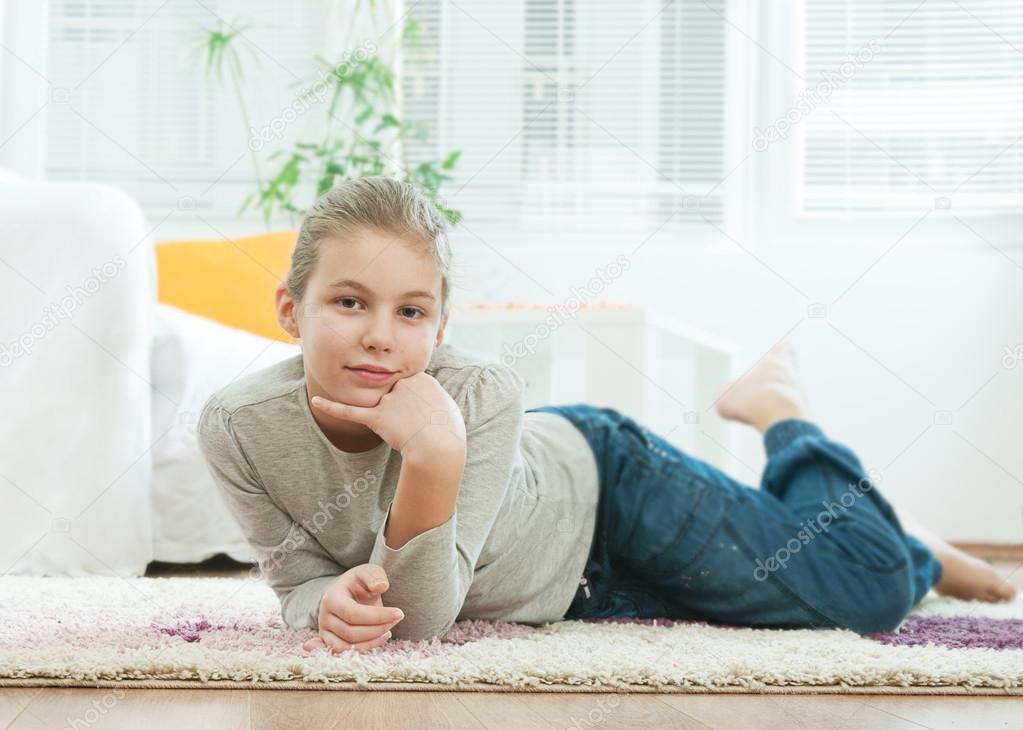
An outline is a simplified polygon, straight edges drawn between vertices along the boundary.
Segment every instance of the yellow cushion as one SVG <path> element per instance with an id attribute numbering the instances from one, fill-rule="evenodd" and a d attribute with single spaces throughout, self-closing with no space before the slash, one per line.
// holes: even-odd
<path id="1" fill-rule="evenodd" d="M 287 231 L 230 240 L 221 239 L 158 242 L 156 246 L 158 274 L 158 300 L 186 311 L 262 336 L 287 342 L 296 342 L 278 324 L 275 313 L 275 289 L 290 268 L 290 259 L 297 237 L 297 231 Z"/>

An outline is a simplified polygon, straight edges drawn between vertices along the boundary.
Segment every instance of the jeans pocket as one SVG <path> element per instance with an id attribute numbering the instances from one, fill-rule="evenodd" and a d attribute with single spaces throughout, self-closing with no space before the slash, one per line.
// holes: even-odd
<path id="1" fill-rule="evenodd" d="M 646 578 L 657 579 L 685 574 L 702 558 L 714 540 L 718 540 L 725 519 L 732 505 L 732 496 L 715 486 L 691 475 L 664 481 L 659 489 L 660 503 L 651 503 L 647 519 L 651 527 L 642 534 L 633 533 L 633 554 L 639 558 L 632 566 Z M 663 472 L 654 471 L 651 477 L 656 480 L 662 478 Z"/>
<path id="2" fill-rule="evenodd" d="M 627 446 L 628 453 L 633 457 L 638 459 L 648 466 L 653 467 L 656 448 L 647 435 L 647 430 L 642 426 L 630 418 L 623 416 L 617 425 L 617 429 L 623 436 L 623 440 Z"/>
<path id="3" fill-rule="evenodd" d="M 907 542 L 893 530 L 889 531 L 876 525 L 868 525 L 851 522 L 844 529 L 831 531 L 822 541 L 831 545 L 834 549 L 842 554 L 845 562 L 881 576 L 894 574 L 912 568 L 912 558 Z"/>
<path id="4" fill-rule="evenodd" d="M 643 584 L 632 581 L 628 581 L 615 586 L 609 591 L 611 597 L 609 602 L 619 607 L 620 615 L 641 618 L 658 618 L 667 616 L 667 608 L 664 602 L 655 590 Z"/>

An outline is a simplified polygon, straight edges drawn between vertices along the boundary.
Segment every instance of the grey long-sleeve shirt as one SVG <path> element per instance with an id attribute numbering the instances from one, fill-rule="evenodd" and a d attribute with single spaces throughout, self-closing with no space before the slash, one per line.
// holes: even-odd
<path id="1" fill-rule="evenodd" d="M 397 550 L 385 544 L 383 530 L 397 486 L 402 459 L 385 441 L 365 453 L 344 452 L 333 445 L 315 422 L 307 399 L 302 354 L 241 378 L 212 395 L 197 420 L 200 446 L 221 494 L 257 554 L 263 575 L 279 598 L 284 622 L 292 628 L 317 628 L 319 604 L 325 589 L 342 573 L 360 563 L 379 563 L 388 575 L 390 589 L 382 595 L 384 605 L 401 607 L 406 617 L 391 630 L 395 639 L 424 639 L 445 634 L 456 620 L 474 618 L 536 624 L 563 619 L 577 589 L 593 538 L 598 497 L 598 473 L 594 454 L 580 432 L 567 419 L 553 413 L 523 413 L 523 379 L 514 370 L 446 343 L 436 349 L 427 368 L 460 408 L 466 424 L 467 458 L 454 513 L 449 520 L 414 537 Z"/>

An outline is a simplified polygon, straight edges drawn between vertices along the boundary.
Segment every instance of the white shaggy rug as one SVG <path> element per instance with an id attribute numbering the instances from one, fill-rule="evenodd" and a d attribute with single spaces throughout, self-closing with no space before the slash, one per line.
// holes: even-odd
<path id="1" fill-rule="evenodd" d="M 865 638 L 848 631 L 742 629 L 686 622 L 621 620 L 567 621 L 536 627 L 503 622 L 461 621 L 444 639 L 427 642 L 392 641 L 371 653 L 304 652 L 302 645 L 314 632 L 289 630 L 281 623 L 277 598 L 262 581 L 244 578 L 51 578 L 0 576 L 0 686 L 81 686 L 485 690 L 496 691 L 783 692 L 1023 694 L 1023 599 L 1008 605 L 988 605 L 929 596 L 897 632 Z"/>

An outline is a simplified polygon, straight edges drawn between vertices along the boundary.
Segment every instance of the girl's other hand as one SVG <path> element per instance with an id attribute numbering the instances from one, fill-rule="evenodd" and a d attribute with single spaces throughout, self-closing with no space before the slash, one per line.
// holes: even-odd
<path id="1" fill-rule="evenodd" d="M 362 652 L 381 646 L 391 637 L 390 629 L 405 617 L 401 609 L 383 606 L 381 595 L 388 590 L 389 585 L 385 571 L 381 566 L 373 564 L 361 564 L 347 571 L 329 586 L 321 600 L 318 620 L 319 636 L 304 643 L 303 649 L 310 651 L 325 647 L 336 653 L 352 649 Z"/>

